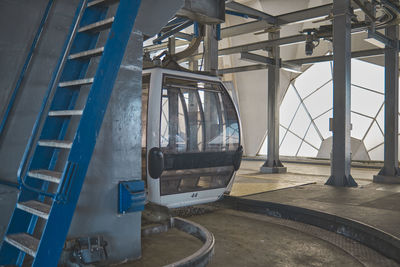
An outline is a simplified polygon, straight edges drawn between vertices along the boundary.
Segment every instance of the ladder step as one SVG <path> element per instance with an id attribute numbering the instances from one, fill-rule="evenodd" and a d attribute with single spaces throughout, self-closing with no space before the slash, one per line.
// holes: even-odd
<path id="1" fill-rule="evenodd" d="M 69 149 L 72 147 L 72 143 L 71 141 L 57 140 L 39 140 L 38 143 L 40 146 L 44 146 L 58 148 L 62 148 Z"/>
<path id="2" fill-rule="evenodd" d="M 104 47 L 99 47 L 101 48 L 97 48 L 81 52 L 73 54 L 72 54 L 68 57 L 70 60 L 79 59 L 84 59 L 98 56 L 102 55 L 103 51 L 104 51 Z"/>
<path id="3" fill-rule="evenodd" d="M 48 219 L 51 207 L 50 205 L 38 201 L 32 200 L 25 202 L 17 203 L 17 208 L 25 211 L 40 217 L 47 220 Z"/>
<path id="4" fill-rule="evenodd" d="M 99 5 L 111 5 L 115 3 L 119 2 L 119 0 L 94 0 L 88 3 L 87 7 L 91 7 Z"/>
<path id="5" fill-rule="evenodd" d="M 104 20 L 93 23 L 86 26 L 81 27 L 78 31 L 79 32 L 92 32 L 94 33 L 102 31 L 110 28 L 112 25 L 114 21 L 114 17 L 111 17 Z"/>
<path id="6" fill-rule="evenodd" d="M 12 234 L 5 237 L 4 241 L 24 252 L 35 258 L 36 254 L 39 244 L 39 240 L 32 236 L 26 233 L 20 233 L 16 234 Z"/>
<path id="7" fill-rule="evenodd" d="M 92 84 L 94 80 L 94 78 L 85 78 L 87 79 L 83 79 L 68 81 L 59 83 L 59 87 L 66 87 L 79 86 Z"/>
<path id="8" fill-rule="evenodd" d="M 49 116 L 78 116 L 83 114 L 83 110 L 58 110 L 56 111 L 51 111 L 49 112 Z"/>
<path id="9" fill-rule="evenodd" d="M 43 169 L 39 169 L 41 170 L 33 170 L 28 172 L 28 176 L 55 183 L 60 183 L 61 178 L 62 174 L 61 172 L 52 171 Z"/>

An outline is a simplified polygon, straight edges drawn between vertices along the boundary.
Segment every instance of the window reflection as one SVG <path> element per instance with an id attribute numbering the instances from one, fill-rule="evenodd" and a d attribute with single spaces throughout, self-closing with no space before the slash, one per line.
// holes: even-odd
<path id="1" fill-rule="evenodd" d="M 205 81 L 187 80 L 179 78 L 166 76 L 164 79 L 162 98 L 161 131 L 160 144 L 164 151 L 171 152 L 221 151 L 237 150 L 239 144 L 239 124 L 235 108 L 226 91 L 224 91 L 219 83 Z"/>
<path id="2" fill-rule="evenodd" d="M 240 134 L 239 123 L 235 108 L 231 99 L 220 83 L 170 76 L 164 76 L 163 83 L 161 110 L 161 122 L 160 145 L 165 155 L 183 155 L 194 162 L 203 160 L 199 155 L 207 157 L 215 152 L 227 152 L 230 156 L 238 149 L 240 141 Z M 217 167 L 182 169 L 177 168 L 164 171 L 160 178 L 160 189 L 161 195 L 166 195 L 226 187 L 233 175 L 234 171 L 233 164 L 228 166 L 226 164 Z"/>

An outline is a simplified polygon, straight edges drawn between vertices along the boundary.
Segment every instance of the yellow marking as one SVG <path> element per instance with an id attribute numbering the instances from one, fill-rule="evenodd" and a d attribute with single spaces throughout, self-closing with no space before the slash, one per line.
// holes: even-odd
<path id="1" fill-rule="evenodd" d="M 235 196 L 242 196 L 259 193 L 277 190 L 280 189 L 288 188 L 302 185 L 309 184 L 309 182 L 301 181 L 303 182 L 288 182 L 266 183 L 240 183 L 238 182 L 233 184 L 233 186 L 230 195 Z"/>

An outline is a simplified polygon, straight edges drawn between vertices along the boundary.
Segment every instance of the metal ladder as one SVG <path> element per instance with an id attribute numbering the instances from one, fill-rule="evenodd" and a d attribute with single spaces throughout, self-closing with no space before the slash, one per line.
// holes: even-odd
<path id="1" fill-rule="evenodd" d="M 18 177 L 21 187 L 16 206 L 8 227 L 0 252 L 0 265 L 15 265 L 19 266 L 28 262 L 35 266 L 57 266 L 89 164 L 119 69 L 136 17 L 141 0 L 81 0 L 79 4 L 65 45 L 49 86 L 18 172 Z M 113 17 L 106 17 L 111 4 L 118 4 L 118 9 Z M 107 38 L 103 47 L 97 47 L 99 37 L 102 32 Z M 84 108 L 75 108 L 83 97 Z M 87 78 L 89 72 L 94 67 L 95 75 Z M 82 93 L 85 88 L 89 88 L 86 99 Z M 24 262 L 26 254 L 31 255 Z M 101 59 L 91 60 L 96 57 Z M 92 66 L 98 62 L 97 66 Z"/>

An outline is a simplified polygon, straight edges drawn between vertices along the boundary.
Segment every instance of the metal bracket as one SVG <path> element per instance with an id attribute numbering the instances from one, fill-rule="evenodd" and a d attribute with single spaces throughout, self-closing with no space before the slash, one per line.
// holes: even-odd
<path id="1" fill-rule="evenodd" d="M 241 15 L 241 16 L 245 15 L 249 17 L 249 18 L 253 18 L 261 20 L 264 20 L 273 25 L 278 23 L 277 22 L 277 18 L 264 12 L 258 10 L 236 2 L 234 1 L 227 1 L 225 4 L 226 8 L 232 9 L 238 12 L 234 12 Z M 229 13 L 229 10 L 225 10 L 228 11 Z"/>
<path id="2" fill-rule="evenodd" d="M 145 199 L 144 182 L 141 180 L 135 180 L 131 181 L 124 181 L 119 183 L 119 196 L 118 213 L 124 214 L 130 212 L 136 212 L 144 210 Z"/>
<path id="3" fill-rule="evenodd" d="M 254 62 L 266 64 L 271 66 L 275 66 L 276 64 L 275 60 L 269 57 L 267 57 L 251 53 L 246 52 L 242 52 L 241 55 L 241 60 L 245 60 Z M 280 63 L 279 64 L 280 66 Z"/>
<path id="4" fill-rule="evenodd" d="M 259 55 L 251 53 L 243 52 L 241 53 L 241 57 L 240 59 L 264 64 L 268 66 L 277 66 L 280 68 L 284 69 L 284 70 L 296 73 L 301 73 L 301 65 L 286 63 L 279 59 L 279 62 L 277 62 L 273 59 L 272 58 Z"/>
<path id="5" fill-rule="evenodd" d="M 372 38 L 376 40 L 386 46 L 390 46 L 388 47 L 393 48 L 397 47 L 396 41 L 391 39 L 387 37 L 383 34 L 379 33 L 381 32 L 373 31 L 369 30 L 368 33 L 368 38 Z"/>

